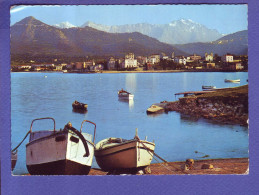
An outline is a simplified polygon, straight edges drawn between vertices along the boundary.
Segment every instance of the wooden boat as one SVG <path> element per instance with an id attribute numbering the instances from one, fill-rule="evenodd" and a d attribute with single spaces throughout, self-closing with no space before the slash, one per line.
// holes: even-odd
<path id="1" fill-rule="evenodd" d="M 134 96 L 134 95 L 122 89 L 118 91 L 118 96 L 120 99 L 133 100 Z"/>
<path id="2" fill-rule="evenodd" d="M 11 170 L 13 171 L 15 167 L 17 160 L 17 150 L 13 151 L 11 153 Z"/>
<path id="3" fill-rule="evenodd" d="M 73 109 L 77 110 L 81 110 L 86 111 L 88 106 L 88 104 L 81 103 L 75 100 L 72 104 Z"/>
<path id="4" fill-rule="evenodd" d="M 205 90 L 209 90 L 216 89 L 216 87 L 214 86 L 202 86 L 202 89 Z"/>
<path id="5" fill-rule="evenodd" d="M 60 131 L 55 130 L 55 119 L 48 117 L 44 118 L 34 119 L 31 124 L 29 142 L 26 146 L 26 165 L 28 170 L 31 175 L 87 175 L 90 170 L 94 153 L 94 144 L 96 128 L 96 124 L 90 121 L 85 120 L 82 122 L 80 131 L 74 128 L 70 122 L 65 125 L 64 129 L 60 129 Z M 54 121 L 54 126 L 53 130 L 44 130 L 32 132 L 32 127 L 34 122 L 38 120 L 43 120 L 46 119 L 50 119 Z M 84 122 L 94 125 L 94 134 L 93 139 L 91 134 L 81 132 Z"/>
<path id="6" fill-rule="evenodd" d="M 233 83 L 240 82 L 240 79 L 232 80 L 225 79 L 224 81 L 227 82 L 232 82 Z"/>
<path id="7" fill-rule="evenodd" d="M 146 114 L 154 114 L 163 113 L 164 112 L 164 108 L 157 105 L 153 105 L 149 107 L 146 112 L 148 113 Z"/>
<path id="8" fill-rule="evenodd" d="M 154 154 L 155 144 L 151 142 L 140 140 L 137 135 L 133 138 L 135 139 L 127 140 L 119 138 L 113 138 L 113 137 L 102 140 L 96 144 L 95 155 L 94 153 L 98 166 L 104 171 L 110 172 L 115 171 L 137 171 L 143 169 L 148 166 L 151 162 Z"/>

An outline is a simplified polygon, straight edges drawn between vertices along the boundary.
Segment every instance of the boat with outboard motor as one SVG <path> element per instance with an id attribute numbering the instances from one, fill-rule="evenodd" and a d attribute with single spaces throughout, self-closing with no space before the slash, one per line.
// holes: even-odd
<path id="1" fill-rule="evenodd" d="M 28 170 L 31 175 L 86 175 L 89 173 L 92 163 L 94 152 L 94 145 L 96 130 L 96 124 L 88 120 L 84 120 L 81 125 L 80 131 L 74 128 L 70 122 L 66 124 L 64 128 L 57 131 L 55 128 L 55 122 L 54 118 L 49 117 L 45 118 L 40 118 L 32 120 L 30 131 L 28 132 L 30 135 L 29 142 L 26 146 L 26 165 Z M 35 121 L 42 120 L 46 119 L 51 119 L 54 123 L 54 127 L 52 130 L 48 130 L 32 131 L 32 127 Z M 94 125 L 94 137 L 90 134 L 82 132 L 83 125 L 85 122 Z"/>

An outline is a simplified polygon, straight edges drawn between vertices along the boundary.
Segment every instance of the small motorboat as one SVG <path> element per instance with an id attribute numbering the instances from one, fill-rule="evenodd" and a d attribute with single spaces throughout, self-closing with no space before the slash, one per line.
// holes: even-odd
<path id="1" fill-rule="evenodd" d="M 240 82 L 240 79 L 233 80 L 226 79 L 223 81 L 227 82 L 238 83 Z"/>
<path id="2" fill-rule="evenodd" d="M 216 86 L 202 86 L 202 89 L 205 90 L 211 90 L 216 89 Z"/>
<path id="3" fill-rule="evenodd" d="M 88 107 L 88 104 L 81 103 L 76 100 L 72 103 L 72 106 L 75 111 L 76 110 L 86 111 Z"/>
<path id="4" fill-rule="evenodd" d="M 102 140 L 96 144 L 95 155 L 94 153 L 98 166 L 104 171 L 110 172 L 115 171 L 126 171 L 124 172 L 133 171 L 138 171 L 143 169 L 150 165 L 154 154 L 155 144 L 151 142 L 144 140 L 140 140 L 138 136 L 137 135 L 137 130 L 134 139 L 129 140 L 118 138 L 113 138 L 113 137 Z"/>
<path id="5" fill-rule="evenodd" d="M 122 89 L 118 91 L 118 96 L 120 99 L 133 100 L 134 96 L 134 95 Z"/>
<path id="6" fill-rule="evenodd" d="M 148 113 L 146 114 L 154 114 L 163 113 L 164 112 L 164 108 L 157 105 L 153 105 L 155 104 L 152 105 L 148 108 L 146 112 Z"/>
<path id="7" fill-rule="evenodd" d="M 17 159 L 17 150 L 13 151 L 11 151 L 11 170 L 13 171 L 16 165 Z"/>
<path id="8" fill-rule="evenodd" d="M 64 128 L 57 131 L 55 128 L 55 119 L 48 117 L 46 118 L 41 118 L 32 120 L 30 131 L 28 132 L 30 135 L 29 142 L 26 146 L 26 164 L 28 171 L 31 175 L 86 175 L 89 173 L 92 163 L 94 152 L 94 144 L 96 128 L 96 124 L 90 121 L 85 120 L 82 122 L 80 131 L 74 128 L 70 122 L 66 124 Z M 46 119 L 51 119 L 54 123 L 54 128 L 51 130 L 44 130 L 36 131 L 32 132 L 32 127 L 35 121 L 40 120 L 44 120 Z M 87 122 L 94 125 L 94 137 L 90 134 L 82 132 L 83 123 Z"/>

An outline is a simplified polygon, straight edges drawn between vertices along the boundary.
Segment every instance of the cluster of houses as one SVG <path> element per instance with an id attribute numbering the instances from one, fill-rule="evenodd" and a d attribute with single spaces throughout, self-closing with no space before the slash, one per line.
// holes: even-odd
<path id="1" fill-rule="evenodd" d="M 155 67 L 159 65 L 161 61 L 170 61 L 176 64 L 180 65 L 181 69 L 216 69 L 237 70 L 242 70 L 245 68 L 242 64 L 241 59 L 234 59 L 234 56 L 229 54 L 223 55 L 220 59 L 220 63 L 216 63 L 215 57 L 212 52 L 211 54 L 205 53 L 204 57 L 194 54 L 186 57 L 184 56 L 175 56 L 173 51 L 171 58 L 163 53 L 161 54 L 153 54 L 147 57 L 145 56 L 137 56 L 135 60 L 133 53 L 126 54 L 125 59 L 116 59 L 112 57 L 108 60 L 107 67 L 108 70 L 123 69 L 131 68 L 144 67 L 148 70 L 154 69 Z M 221 67 L 223 63 L 224 67 Z"/>
<path id="2" fill-rule="evenodd" d="M 153 70 L 160 65 L 160 62 L 165 61 L 176 64 L 181 68 L 178 69 L 213 69 L 238 70 L 244 70 L 241 59 L 234 59 L 233 55 L 228 54 L 221 56 L 219 61 L 219 56 L 217 56 L 217 60 L 213 53 L 205 53 L 204 57 L 194 54 L 186 57 L 184 56 L 175 56 L 174 51 L 170 57 L 163 53 L 161 54 L 153 54 L 149 56 L 139 56 L 135 57 L 134 53 L 130 53 L 126 54 L 124 58 L 118 58 L 110 57 L 106 63 L 95 63 L 95 60 L 90 60 L 82 62 L 75 62 L 68 64 L 64 63 L 58 64 L 37 64 L 25 65 L 21 65 L 15 68 L 30 71 L 61 71 L 68 72 L 66 71 L 75 72 L 79 72 L 92 71 L 96 72 L 104 70 L 120 70 L 141 68 L 144 70 Z"/>

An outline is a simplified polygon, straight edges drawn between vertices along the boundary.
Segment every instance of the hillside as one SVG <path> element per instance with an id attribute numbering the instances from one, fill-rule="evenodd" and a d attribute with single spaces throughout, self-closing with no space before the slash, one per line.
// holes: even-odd
<path id="1" fill-rule="evenodd" d="M 155 53 L 159 53 L 163 52 L 170 56 L 173 51 L 177 55 L 184 55 L 185 53 L 168 44 L 162 43 L 155 39 L 137 32 L 131 33 L 109 33 L 97 30 L 90 27 L 78 28 L 79 27 L 61 29 L 46 24 L 32 17 L 28 17 L 18 22 L 11 27 L 11 54 L 13 55 L 17 54 L 21 55 L 51 55 L 82 56 L 120 56 L 124 56 L 127 52 L 132 52 L 136 55 L 149 55 Z"/>
<path id="2" fill-rule="evenodd" d="M 204 56 L 205 52 L 210 53 L 212 52 L 221 56 L 226 54 L 229 53 L 237 55 L 247 55 L 248 53 L 248 32 L 249 31 L 245 30 L 244 31 L 240 31 L 232 34 L 227 35 L 215 41 L 206 43 L 192 43 L 188 44 L 174 45 L 176 47 L 181 50 L 191 54 L 196 53 L 196 54 Z"/>

